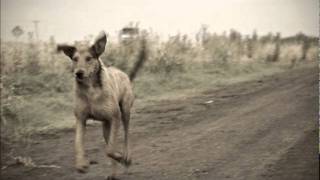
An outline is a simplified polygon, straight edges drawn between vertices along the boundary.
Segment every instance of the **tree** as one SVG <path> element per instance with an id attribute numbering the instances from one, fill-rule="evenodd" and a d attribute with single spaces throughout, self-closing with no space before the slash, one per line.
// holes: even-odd
<path id="1" fill-rule="evenodd" d="M 23 30 L 20 26 L 16 26 L 11 30 L 13 31 L 11 31 L 14 37 L 16 37 L 17 40 L 24 32 Z"/>

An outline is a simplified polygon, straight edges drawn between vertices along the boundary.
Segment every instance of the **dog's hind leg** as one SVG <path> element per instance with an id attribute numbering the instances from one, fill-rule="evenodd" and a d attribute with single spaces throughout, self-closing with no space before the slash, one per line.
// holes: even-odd
<path id="1" fill-rule="evenodd" d="M 131 164 L 130 148 L 129 139 L 129 130 L 130 112 L 130 104 L 126 103 L 120 103 L 121 115 L 122 115 L 121 118 L 124 130 L 124 140 L 123 153 L 123 157 L 122 164 L 127 167 L 129 167 Z"/>
<path id="2" fill-rule="evenodd" d="M 103 131 L 103 135 L 106 143 L 106 145 L 108 145 L 110 136 L 110 126 L 111 128 L 110 123 L 109 121 L 104 121 L 102 124 Z"/>

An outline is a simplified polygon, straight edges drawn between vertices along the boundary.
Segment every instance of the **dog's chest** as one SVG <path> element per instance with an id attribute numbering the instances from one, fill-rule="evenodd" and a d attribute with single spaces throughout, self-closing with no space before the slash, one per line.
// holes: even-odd
<path id="1" fill-rule="evenodd" d="M 101 107 L 103 107 L 106 103 L 108 100 L 107 96 L 101 89 L 95 88 L 89 88 L 86 95 L 87 102 L 87 106 L 89 109 L 91 114 L 92 113 L 97 111 L 101 111 Z"/>
<path id="2" fill-rule="evenodd" d="M 89 87 L 91 88 L 88 88 L 86 95 L 87 99 L 90 104 L 92 103 L 94 103 L 92 104 L 97 103 L 102 100 L 103 96 L 103 93 L 101 89 L 99 88 Z"/>
<path id="3" fill-rule="evenodd" d="M 93 88 L 89 88 L 87 92 L 87 110 L 90 118 L 97 120 L 104 120 L 109 118 L 110 114 L 112 114 L 112 106 L 109 104 L 112 102 L 107 93 L 102 91 L 101 89 Z"/>

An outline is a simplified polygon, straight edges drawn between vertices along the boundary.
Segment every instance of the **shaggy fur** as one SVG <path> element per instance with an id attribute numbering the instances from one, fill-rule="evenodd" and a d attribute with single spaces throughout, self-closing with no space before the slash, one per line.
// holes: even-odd
<path id="1" fill-rule="evenodd" d="M 76 119 L 75 152 L 76 167 L 79 172 L 86 172 L 89 166 L 89 162 L 86 158 L 84 147 L 84 141 L 85 127 L 87 119 L 97 120 L 102 122 L 104 139 L 107 145 L 106 154 L 112 161 L 112 170 L 111 175 L 107 178 L 111 179 L 115 178 L 117 162 L 127 167 L 130 166 L 131 162 L 129 144 L 129 130 L 130 110 L 134 101 L 134 96 L 132 90 L 130 78 L 123 72 L 113 67 L 106 67 L 99 58 L 104 51 L 107 40 L 105 33 L 103 31 L 92 46 L 80 46 L 58 45 L 58 51 L 63 51 L 73 62 L 73 72 L 75 76 L 75 107 L 74 112 Z M 116 140 L 119 128 L 121 121 L 124 129 L 124 138 L 125 140 L 122 153 L 117 151 Z M 143 49 L 135 66 L 130 74 L 130 77 L 134 78 L 138 70 L 142 65 L 145 58 L 143 45 Z"/>

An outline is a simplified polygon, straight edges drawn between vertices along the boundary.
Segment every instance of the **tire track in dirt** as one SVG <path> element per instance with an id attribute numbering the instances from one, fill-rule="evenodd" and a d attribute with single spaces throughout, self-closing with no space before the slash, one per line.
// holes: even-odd
<path id="1" fill-rule="evenodd" d="M 277 177 L 284 177 L 288 179 L 296 179 L 292 177 L 308 177 L 318 179 L 319 172 L 315 170 L 315 160 L 311 157 L 317 155 L 317 144 L 310 142 L 318 136 L 313 133 L 317 127 L 318 102 L 317 93 L 318 84 L 317 67 L 303 68 L 267 77 L 261 80 L 239 83 L 214 90 L 206 91 L 197 96 L 174 100 L 168 100 L 157 102 L 148 102 L 148 106 L 137 106 L 132 118 L 131 134 L 132 144 L 133 166 L 129 169 L 129 174 L 121 173 L 119 178 L 131 180 L 155 179 L 159 180 L 180 179 L 273 179 Z M 56 135 L 45 134 L 34 137 L 33 142 L 30 147 L 8 147 L 3 153 L 13 150 L 15 154 L 30 155 L 35 162 L 41 164 L 55 164 L 63 167 L 59 169 L 49 169 L 29 168 L 21 166 L 12 166 L 4 170 L 2 174 L 5 179 L 85 179 L 98 180 L 103 179 L 110 171 L 110 166 L 104 152 L 104 143 L 102 137 L 102 128 L 95 125 L 88 127 L 86 146 L 89 158 L 99 163 L 91 166 L 88 174 L 78 174 L 73 167 L 73 131 L 59 131 Z M 308 161 L 299 166 L 289 165 L 308 158 Z M 308 144 L 308 153 L 303 154 L 302 145 Z M 297 169 L 303 169 L 296 173 Z"/>

